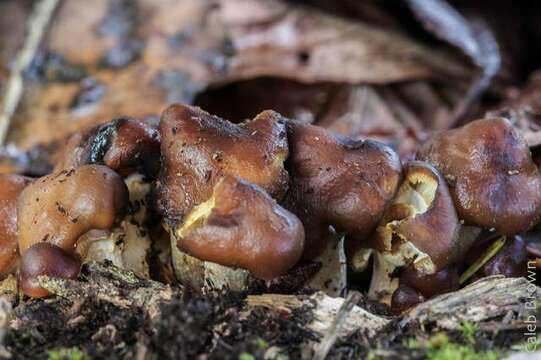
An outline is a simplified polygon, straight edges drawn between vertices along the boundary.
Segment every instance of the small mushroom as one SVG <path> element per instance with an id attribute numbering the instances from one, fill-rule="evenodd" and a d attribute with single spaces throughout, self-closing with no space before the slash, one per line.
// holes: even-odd
<path id="1" fill-rule="evenodd" d="M 396 270 L 410 265 L 423 276 L 433 274 L 451 265 L 471 244 L 459 243 L 460 225 L 447 186 L 443 178 L 435 168 L 428 164 L 419 162 L 410 162 L 404 170 L 404 180 L 401 185 L 394 200 L 387 210 L 371 241 L 371 246 L 376 254 L 374 262 L 373 277 L 370 285 L 369 296 L 386 303 L 391 303 L 391 296 L 398 286 L 399 281 L 395 274 Z"/>
<path id="2" fill-rule="evenodd" d="M 99 165 L 86 165 L 75 169 L 65 170 L 40 178 L 25 188 L 19 196 L 17 207 L 17 221 L 19 232 L 18 242 L 20 251 L 23 255 L 31 246 L 40 242 L 46 242 L 56 245 L 69 252 L 74 251 L 78 238 L 93 229 L 110 229 L 116 221 L 119 214 L 126 206 L 128 194 L 124 182 L 120 176 L 107 167 Z"/>
<path id="3" fill-rule="evenodd" d="M 295 121 L 288 121 L 288 136 L 290 155 L 287 163 L 290 176 L 290 188 L 284 201 L 284 206 L 297 215 L 305 225 L 306 235 L 305 258 L 313 258 L 319 255 L 325 247 L 329 225 L 338 231 L 346 234 L 346 254 L 350 261 L 375 229 L 385 210 L 395 194 L 401 178 L 401 166 L 397 154 L 390 148 L 375 141 L 357 141 L 335 135 L 323 128 Z"/>
<path id="4" fill-rule="evenodd" d="M 280 199 L 287 189 L 288 175 L 284 168 L 284 162 L 288 155 L 288 150 L 285 120 L 277 113 L 270 111 L 263 112 L 252 120 L 237 125 L 207 113 L 196 107 L 173 105 L 164 111 L 160 124 L 161 146 L 163 161 L 162 170 L 156 185 L 156 204 L 158 209 L 169 222 L 175 223 L 181 220 L 193 207 L 206 201 L 210 198 L 215 185 L 223 177 L 227 175 L 235 176 L 261 187 L 276 199 Z"/>
<path id="5" fill-rule="evenodd" d="M 79 273 L 81 264 L 79 256 L 73 253 L 51 243 L 44 242 L 34 244 L 22 255 L 20 273 L 21 287 L 25 295 L 36 298 L 47 297 L 50 293 L 39 284 L 38 276 L 43 275 L 55 278 L 76 279 Z"/>
<path id="6" fill-rule="evenodd" d="M 296 264 L 302 254 L 304 242 L 304 231 L 301 223 L 296 216 L 281 207 L 260 187 L 231 176 L 224 176 L 215 186 L 211 196 L 208 200 L 197 206 L 188 214 L 182 226 L 174 230 L 178 248 L 182 251 L 200 260 L 213 262 L 228 267 L 245 269 L 258 278 L 270 280 L 282 275 Z"/>
<path id="7" fill-rule="evenodd" d="M 423 275 L 412 266 L 407 267 L 400 275 L 400 284 L 410 287 L 422 294 L 424 298 L 428 299 L 438 295 L 454 291 L 460 288 L 458 271 L 456 266 L 451 265 L 433 274 Z"/>
<path id="8" fill-rule="evenodd" d="M 73 134 L 68 140 L 64 149 L 57 158 L 55 170 L 59 171 L 63 169 L 78 167 L 84 165 L 95 164 L 106 165 L 121 175 L 126 176 L 137 172 L 152 178 L 156 176 L 159 170 L 160 150 L 159 134 L 157 128 L 145 122 L 130 118 L 119 118 L 105 124 L 100 125 L 87 132 Z"/>
<path id="9" fill-rule="evenodd" d="M 31 179 L 18 175 L 12 174 L 0 174 L 0 277 L 3 277 L 12 271 L 18 259 L 17 240 L 17 200 L 19 195 L 31 180 Z"/>
<path id="10" fill-rule="evenodd" d="M 458 272 L 456 266 L 450 266 L 433 274 L 427 275 L 420 274 L 414 267 L 410 265 L 400 274 L 399 286 L 392 295 L 391 306 L 393 312 L 399 314 L 428 299 L 434 296 L 457 290 L 460 288 Z"/>
<path id="11" fill-rule="evenodd" d="M 421 148 L 418 158 L 432 163 L 441 171 L 448 183 L 459 218 L 467 224 L 495 230 L 502 235 L 514 235 L 528 230 L 541 219 L 541 176 L 538 168 L 532 159 L 528 145 L 507 120 L 500 118 L 493 118 L 474 121 L 458 129 L 447 131 L 435 136 Z"/>
<path id="12" fill-rule="evenodd" d="M 400 285 L 394 292 L 392 296 L 391 303 L 391 308 L 393 313 L 397 315 L 406 311 L 425 300 L 420 292 L 408 286 L 404 285 Z"/>

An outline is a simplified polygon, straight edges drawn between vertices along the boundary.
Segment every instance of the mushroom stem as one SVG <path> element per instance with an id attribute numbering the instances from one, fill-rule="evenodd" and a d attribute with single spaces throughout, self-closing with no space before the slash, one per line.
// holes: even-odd
<path id="1" fill-rule="evenodd" d="M 245 291 L 254 278 L 250 276 L 248 271 L 243 269 L 236 269 L 224 266 L 208 261 L 200 260 L 183 252 L 177 248 L 177 243 L 178 239 L 172 233 L 171 238 L 171 245 L 173 266 L 177 280 L 184 285 L 188 286 L 197 292 L 206 293 L 215 290 L 227 289 L 236 292 Z"/>
<path id="2" fill-rule="evenodd" d="M 481 268 L 492 258 L 497 254 L 506 242 L 506 236 L 501 236 L 491 244 L 491 245 L 480 258 L 479 258 L 463 273 L 459 279 L 459 283 L 462 285 L 468 280 Z"/>
<path id="3" fill-rule="evenodd" d="M 329 296 L 336 297 L 344 293 L 347 285 L 347 263 L 344 248 L 344 242 L 345 236 L 342 234 L 337 234 L 333 232 L 328 235 L 329 239 L 326 243 L 326 246 L 321 255 L 314 260 L 321 262 L 322 266 L 320 270 L 312 278 L 307 285 L 312 288 L 320 290 Z"/>
<path id="4" fill-rule="evenodd" d="M 392 295 L 399 286 L 399 279 L 391 277 L 396 267 L 397 266 L 386 260 L 384 255 L 376 250 L 373 259 L 373 271 L 368 294 L 369 298 L 379 301 L 388 305 L 391 304 Z"/>

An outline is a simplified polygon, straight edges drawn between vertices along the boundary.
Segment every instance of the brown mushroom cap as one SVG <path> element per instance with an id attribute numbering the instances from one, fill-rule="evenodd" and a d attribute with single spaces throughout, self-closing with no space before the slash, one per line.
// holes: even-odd
<path id="1" fill-rule="evenodd" d="M 400 285 L 392 295 L 391 304 L 391 308 L 394 314 L 399 314 L 407 310 L 424 301 L 424 298 L 421 293 L 414 289 L 408 286 Z"/>
<path id="2" fill-rule="evenodd" d="M 215 184 L 225 175 L 236 176 L 261 187 L 275 198 L 280 199 L 287 189 L 288 176 L 283 164 L 288 155 L 288 150 L 285 120 L 277 113 L 270 111 L 265 111 L 252 120 L 238 125 L 209 114 L 198 108 L 181 105 L 172 105 L 163 112 L 160 124 L 161 144 L 163 161 L 162 170 L 156 189 L 158 210 L 169 220 L 178 221 L 195 206 L 210 198 Z"/>
<path id="3" fill-rule="evenodd" d="M 174 231 L 179 249 L 201 260 L 213 262 L 230 267 L 238 267 L 249 270 L 254 276 L 268 280 L 283 274 L 297 263 L 302 253 L 304 244 L 304 231 L 300 220 L 294 215 L 281 207 L 260 187 L 231 176 L 225 176 L 216 184 L 209 200 L 197 206 L 188 214 L 182 227 Z"/>
<path id="4" fill-rule="evenodd" d="M 444 268 L 456 260 L 458 256 L 464 253 L 463 246 L 471 245 L 458 243 L 460 226 L 446 182 L 437 170 L 429 164 L 420 162 L 410 162 L 404 170 L 404 179 L 392 203 L 387 210 L 372 240 L 374 248 L 381 252 L 390 252 L 405 251 L 405 261 L 410 260 L 418 270 L 425 274 L 433 273 Z"/>
<path id="5" fill-rule="evenodd" d="M 46 297 L 50 295 L 48 291 L 40 286 L 38 282 L 38 276 L 44 275 L 56 278 L 76 279 L 80 270 L 81 262 L 78 255 L 68 252 L 57 246 L 49 243 L 37 243 L 30 247 L 22 256 L 20 273 L 22 290 L 28 296 L 36 298 Z"/>
<path id="6" fill-rule="evenodd" d="M 493 275 L 502 275 L 508 277 L 519 277 L 527 275 L 528 266 L 528 254 L 526 242 L 519 235 L 507 238 L 502 248 L 484 265 L 479 270 L 476 274 L 476 276 L 481 277 Z M 488 242 L 471 249 L 466 260 L 466 264 L 471 264 L 477 260 L 486 250 L 490 243 Z"/>
<path id="7" fill-rule="evenodd" d="M 409 266 L 404 270 L 400 276 L 400 284 L 414 289 L 423 295 L 427 299 L 437 295 L 449 292 L 454 291 L 460 288 L 458 272 L 456 266 L 450 266 L 433 274 L 428 275 L 424 275 L 418 272 L 413 266 Z"/>
<path id="8" fill-rule="evenodd" d="M 17 248 L 17 199 L 19 195 L 31 180 L 23 176 L 12 174 L 0 174 L 0 276 L 6 275 L 13 267 L 18 259 Z"/>
<path id="9" fill-rule="evenodd" d="M 40 242 L 49 242 L 69 251 L 73 249 L 78 238 L 85 233 L 93 229 L 109 229 L 114 223 L 118 215 L 126 206 L 128 197 L 126 185 L 120 176 L 107 167 L 99 165 L 86 165 L 75 169 L 61 171 L 41 178 L 26 187 L 19 197 L 17 207 L 17 221 L 19 232 L 19 249 L 22 255 L 31 246 Z"/>
<path id="10" fill-rule="evenodd" d="M 334 226 L 336 230 L 347 234 L 346 245 L 349 255 L 356 250 L 375 229 L 385 209 L 394 196 L 401 177 L 401 166 L 397 154 L 387 146 L 374 141 L 356 141 L 337 136 L 322 128 L 294 121 L 288 121 L 288 138 L 290 150 L 290 157 L 288 161 L 288 170 L 291 178 L 290 189 L 284 201 L 284 206 L 299 216 L 305 226 L 307 233 L 306 257 L 317 256 L 320 250 L 325 247 L 321 243 L 322 233 L 327 231 L 329 225 Z"/>
<path id="11" fill-rule="evenodd" d="M 160 147 L 159 134 L 156 128 L 145 122 L 130 118 L 120 118 L 105 124 L 100 125 L 85 133 L 76 133 L 68 140 L 65 148 L 57 161 L 55 169 L 59 171 L 63 169 L 92 164 L 101 164 L 109 167 L 123 176 L 127 176 L 137 171 L 151 177 L 155 177 L 159 169 Z"/>
<path id="12" fill-rule="evenodd" d="M 539 221 L 541 214 L 541 178 L 539 170 L 532 160 L 527 144 L 506 119 L 499 118 L 474 121 L 460 128 L 439 134 L 421 148 L 418 158 L 432 163 L 443 173 L 448 183 L 459 217 L 468 224 L 486 228 L 494 228 L 502 235 L 512 235 L 526 231 Z"/>

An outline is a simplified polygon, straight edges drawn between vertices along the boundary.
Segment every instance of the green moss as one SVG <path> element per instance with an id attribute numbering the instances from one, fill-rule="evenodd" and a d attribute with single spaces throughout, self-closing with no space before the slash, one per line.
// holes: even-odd
<path id="1" fill-rule="evenodd" d="M 473 346 L 475 339 L 473 335 L 477 330 L 476 326 L 466 325 L 461 328 L 462 334 L 468 343 L 467 345 L 459 344 L 451 342 L 445 333 L 439 333 L 431 337 L 428 341 L 422 342 L 416 339 L 409 339 L 403 343 L 411 349 L 423 349 L 426 353 L 426 360 L 498 360 L 500 357 L 497 352 L 493 351 L 477 352 Z"/>
<path id="2" fill-rule="evenodd" d="M 471 322 L 465 322 L 460 325 L 459 329 L 464 339 L 468 344 L 473 345 L 475 344 L 475 338 L 476 332 L 477 334 L 479 330 L 479 326 L 475 323 Z"/>
<path id="3" fill-rule="evenodd" d="M 261 350 L 264 350 L 268 348 L 269 346 L 269 344 L 263 339 L 259 337 L 255 339 L 254 343 L 257 348 Z"/>
<path id="4" fill-rule="evenodd" d="M 527 341 L 521 342 L 512 346 L 511 349 L 516 351 L 527 352 L 529 351 L 541 349 L 541 337 L 537 337 L 537 341 L 534 343 L 528 343 Z"/>
<path id="5" fill-rule="evenodd" d="M 255 358 L 252 354 L 244 352 L 239 355 L 239 360 L 255 360 Z"/>
<path id="6" fill-rule="evenodd" d="M 74 346 L 73 348 L 59 348 L 48 351 L 48 359 L 51 360 L 89 360 L 89 358 L 84 352 Z"/>

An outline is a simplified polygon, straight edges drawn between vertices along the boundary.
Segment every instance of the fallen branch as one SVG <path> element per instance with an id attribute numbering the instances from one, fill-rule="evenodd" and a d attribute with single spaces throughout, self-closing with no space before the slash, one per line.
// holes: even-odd
<path id="1" fill-rule="evenodd" d="M 41 286 L 57 296 L 76 302 L 89 298 L 94 298 L 105 301 L 122 308 L 137 307 L 142 308 L 152 319 L 159 314 L 159 305 L 161 301 L 166 301 L 171 299 L 173 295 L 173 290 L 168 286 L 158 282 L 150 280 L 140 279 L 132 272 L 120 269 L 111 265 L 105 265 L 100 263 L 92 262 L 85 265 L 88 272 L 87 281 L 79 281 L 54 278 L 50 278 L 46 276 L 40 276 L 38 280 Z"/>
<path id="2" fill-rule="evenodd" d="M 388 324 L 389 320 L 371 313 L 354 304 L 354 302 L 348 302 L 343 298 L 336 298 L 330 297 L 321 292 L 318 292 L 311 296 L 280 295 L 272 294 L 268 294 L 253 296 L 248 296 L 246 304 L 250 307 L 263 307 L 277 311 L 286 312 L 305 306 L 312 307 L 313 320 L 307 326 L 307 328 L 323 336 L 327 334 L 341 309 L 345 305 L 344 310 L 347 316 L 340 320 L 340 326 L 337 326 L 334 332 L 337 338 L 345 337 L 358 330 L 364 330 L 368 336 L 373 336 L 378 331 Z"/>
<path id="3" fill-rule="evenodd" d="M 42 0 L 36 4 L 28 22 L 28 29 L 25 41 L 14 62 L 3 98 L 4 100 L 0 112 L 0 146 L 4 145 L 12 118 L 20 101 L 23 91 L 24 84 L 23 79 L 23 73 L 33 60 L 47 27 L 60 0 Z"/>
<path id="4" fill-rule="evenodd" d="M 414 321 L 422 324 L 431 322 L 442 328 L 452 330 L 456 329 L 464 322 L 487 322 L 499 318 L 503 318 L 510 322 L 517 319 L 524 309 L 524 301 L 529 297 L 528 287 L 530 283 L 524 278 L 504 278 L 500 276 L 491 276 L 480 280 L 458 291 L 442 295 L 421 304 L 410 311 L 401 321 L 402 326 Z"/>

